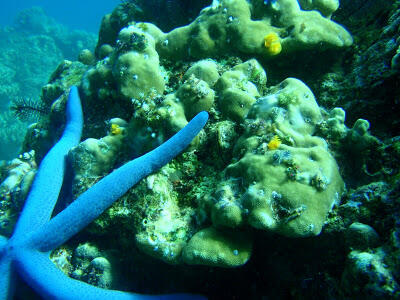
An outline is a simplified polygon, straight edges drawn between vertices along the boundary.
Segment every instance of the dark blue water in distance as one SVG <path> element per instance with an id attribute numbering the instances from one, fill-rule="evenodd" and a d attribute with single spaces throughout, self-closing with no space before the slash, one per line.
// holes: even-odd
<path id="1" fill-rule="evenodd" d="M 11 25 L 17 13 L 24 9 L 34 6 L 40 6 L 45 10 L 46 14 L 55 19 L 59 23 L 61 23 L 73 29 L 78 29 L 85 30 L 97 33 L 102 17 L 107 13 L 111 12 L 116 5 L 121 1 L 117 0 L 105 0 L 101 1 L 97 0 L 71 0 L 67 1 L 45 0 L 16 0 L 10 1 L 2 0 L 0 3 L 0 26 Z"/>

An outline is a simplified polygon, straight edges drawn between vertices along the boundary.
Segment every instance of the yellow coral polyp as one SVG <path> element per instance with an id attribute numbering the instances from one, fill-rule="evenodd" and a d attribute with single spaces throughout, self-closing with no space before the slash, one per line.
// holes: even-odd
<path id="1" fill-rule="evenodd" d="M 282 48 L 282 47 L 279 36 L 275 33 L 274 32 L 267 34 L 264 38 L 264 45 L 270 55 L 277 55 L 281 52 Z"/>
<path id="2" fill-rule="evenodd" d="M 268 149 L 270 150 L 274 150 L 278 149 L 281 143 L 281 140 L 280 139 L 276 134 L 267 145 Z"/>
<path id="3" fill-rule="evenodd" d="M 122 133 L 122 128 L 117 124 L 111 124 L 111 134 L 114 135 L 118 135 Z"/>

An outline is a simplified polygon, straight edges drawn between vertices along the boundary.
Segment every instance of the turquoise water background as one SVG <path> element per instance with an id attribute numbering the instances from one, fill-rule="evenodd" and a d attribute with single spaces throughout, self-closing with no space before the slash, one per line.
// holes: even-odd
<path id="1" fill-rule="evenodd" d="M 105 14 L 111 12 L 114 7 L 121 1 L 117 0 L 107 0 L 103 1 L 89 0 L 75 0 L 65 1 L 43 0 L 16 0 L 12 1 L 0 1 L 0 26 L 11 25 L 17 13 L 24 9 L 34 6 L 39 6 L 43 8 L 48 15 L 56 19 L 56 21 L 74 29 L 89 30 L 87 31 L 97 32 L 102 18 Z"/>

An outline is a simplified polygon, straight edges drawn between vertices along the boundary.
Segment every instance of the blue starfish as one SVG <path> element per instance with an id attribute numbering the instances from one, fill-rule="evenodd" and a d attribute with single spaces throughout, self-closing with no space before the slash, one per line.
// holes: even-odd
<path id="1" fill-rule="evenodd" d="M 202 296 L 182 294 L 155 296 L 149 296 L 119 291 L 102 289 L 68 277 L 63 273 L 50 261 L 49 256 L 51 251 L 65 242 L 95 219 L 114 202 L 141 179 L 162 167 L 187 147 L 187 146 L 203 127 L 208 119 L 208 115 L 205 111 L 200 113 L 190 121 L 188 125 L 159 147 L 148 153 L 127 163 L 99 181 L 53 218 L 51 216 L 58 197 L 63 180 L 65 167 L 65 157 L 71 147 L 79 143 L 83 124 L 83 116 L 77 87 L 71 87 L 66 107 L 67 123 L 61 138 L 42 160 L 29 194 L 12 236 L 8 241 L 5 236 L 0 236 L 0 300 L 13 298 L 14 286 L 17 272 L 40 296 L 49 299 L 114 299 L 118 300 L 129 299 L 198 299 Z"/>

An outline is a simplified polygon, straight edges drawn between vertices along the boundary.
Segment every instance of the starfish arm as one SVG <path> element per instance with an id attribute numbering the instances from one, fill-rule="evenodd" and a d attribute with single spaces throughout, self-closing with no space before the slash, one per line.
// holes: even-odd
<path id="1" fill-rule="evenodd" d="M 208 119 L 208 113 L 202 112 L 195 117 L 181 130 L 167 141 L 157 148 L 150 152 L 138 158 L 127 163 L 102 179 L 79 197 L 70 205 L 42 227 L 32 234 L 29 244 L 35 248 L 45 252 L 53 249 L 65 242 L 85 227 L 102 213 L 141 179 L 155 171 L 167 163 L 186 148 L 203 127 Z"/>
<path id="2" fill-rule="evenodd" d="M 12 299 L 13 297 L 15 285 L 15 275 L 14 271 L 12 267 L 12 262 L 10 256 L 4 251 L 4 247 L 0 251 L 0 300 Z"/>
<path id="3" fill-rule="evenodd" d="M 100 299 L 129 300 L 167 299 L 173 300 L 186 299 L 190 300 L 205 299 L 204 297 L 195 295 L 185 294 L 158 295 L 152 296 L 143 295 L 113 290 L 108 290 L 96 287 L 80 281 L 70 278 L 60 271 L 50 260 L 47 253 L 40 252 L 28 249 L 20 251 L 16 256 L 16 267 L 23 278 L 37 293 L 46 299 L 60 299 L 71 300 L 75 299 L 96 300 Z"/>
<path id="4" fill-rule="evenodd" d="M 81 105 L 77 87 L 73 86 L 70 90 L 66 109 L 67 121 L 65 129 L 61 138 L 46 155 L 42 161 L 36 175 L 29 194 L 20 217 L 16 226 L 14 233 L 14 239 L 18 239 L 18 237 L 23 237 L 28 232 L 32 231 L 33 228 L 38 228 L 50 219 L 55 204 L 56 204 L 63 180 L 65 167 L 65 157 L 71 147 L 79 143 L 81 135 L 83 123 L 83 117 Z"/>

